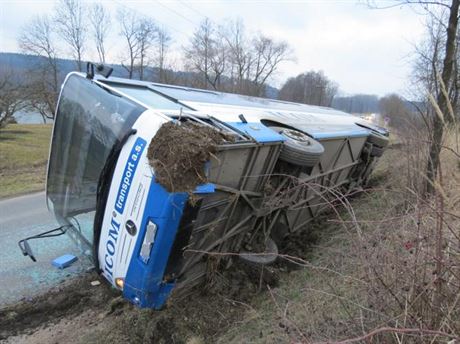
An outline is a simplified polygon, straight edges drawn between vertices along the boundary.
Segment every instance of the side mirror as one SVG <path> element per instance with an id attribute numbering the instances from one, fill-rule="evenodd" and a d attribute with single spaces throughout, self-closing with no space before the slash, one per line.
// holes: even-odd
<path id="1" fill-rule="evenodd" d="M 113 70 L 113 68 L 106 66 L 102 64 L 98 64 L 96 65 L 90 62 L 87 62 L 87 71 L 86 78 L 90 79 L 94 79 L 95 71 L 99 74 L 107 78 L 112 74 Z"/>
<path id="2" fill-rule="evenodd" d="M 25 256 L 29 256 L 32 260 L 32 261 L 36 262 L 36 259 L 30 246 L 28 242 L 28 240 L 35 239 L 39 239 L 43 238 L 59 236 L 65 234 L 67 230 L 70 226 L 69 225 L 65 225 L 36 235 L 28 237 L 19 241 L 18 245 L 21 250 L 22 254 Z"/>
<path id="3" fill-rule="evenodd" d="M 30 246 L 27 240 L 28 239 L 20 240 L 18 244 L 24 256 L 29 256 L 32 260 L 32 261 L 36 262 L 36 259 Z"/>
<path id="4" fill-rule="evenodd" d="M 102 64 L 98 64 L 96 67 L 97 72 L 102 75 L 106 78 L 107 78 L 112 74 L 113 70 L 113 68 L 106 66 Z"/>

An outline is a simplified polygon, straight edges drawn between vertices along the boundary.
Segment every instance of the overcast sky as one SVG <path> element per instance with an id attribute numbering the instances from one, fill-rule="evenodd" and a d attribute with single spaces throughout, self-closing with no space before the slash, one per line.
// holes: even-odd
<path id="1" fill-rule="evenodd" d="M 183 0 L 139 1 L 107 0 L 102 2 L 112 13 L 114 18 L 117 6 L 124 6 L 135 10 L 142 14 L 150 16 L 169 31 L 174 40 L 173 47 L 176 56 L 180 51 L 198 25 L 207 15 L 216 25 L 230 19 L 241 18 L 249 32 L 259 31 L 280 39 L 286 40 L 293 48 L 296 60 L 283 65 L 273 82 L 278 87 L 286 78 L 310 70 L 322 70 L 331 79 L 339 84 L 341 92 L 346 94 L 363 93 L 377 94 L 381 96 L 391 92 L 405 92 L 411 68 L 411 56 L 413 45 L 420 40 L 424 32 L 422 12 L 405 6 L 382 10 L 369 9 L 363 1 L 261 1 L 225 0 L 191 1 Z M 53 14 L 54 0 L 0 0 L 0 51 L 15 52 L 19 51 L 17 40 L 23 26 L 36 14 Z M 118 30 L 114 25 L 113 34 L 109 43 L 109 52 L 112 62 L 119 62 L 121 42 L 116 37 Z M 391 3 L 382 1 L 380 5 L 384 6 Z"/>

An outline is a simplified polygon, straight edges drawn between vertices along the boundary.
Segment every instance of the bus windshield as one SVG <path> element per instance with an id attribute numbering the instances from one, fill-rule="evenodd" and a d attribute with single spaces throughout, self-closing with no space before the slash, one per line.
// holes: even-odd
<path id="1" fill-rule="evenodd" d="M 56 217 L 61 224 L 69 225 L 80 233 L 80 238 L 90 246 L 93 241 L 93 225 L 96 207 L 97 190 L 99 177 L 112 147 L 125 135 L 130 131 L 134 122 L 145 109 L 139 105 L 117 95 L 91 80 L 77 74 L 73 74 L 68 77 L 63 87 L 59 101 L 55 120 L 47 178 L 47 199 L 49 209 L 53 211 Z"/>

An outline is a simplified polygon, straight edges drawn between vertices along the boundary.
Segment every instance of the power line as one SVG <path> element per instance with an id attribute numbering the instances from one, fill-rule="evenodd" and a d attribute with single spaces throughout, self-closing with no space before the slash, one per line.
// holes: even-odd
<path id="1" fill-rule="evenodd" d="M 157 3 L 167 9 L 171 12 L 182 18 L 190 23 L 194 25 L 194 27 L 198 25 L 198 23 L 196 23 L 180 13 L 166 5 L 157 0 Z"/>
<path id="2" fill-rule="evenodd" d="M 197 10 L 185 1 L 183 0 L 177 0 L 180 2 L 186 7 L 197 14 L 205 19 L 209 20 L 212 23 L 217 27 L 219 27 L 219 24 L 212 19 L 208 16 L 204 14 Z"/>
<path id="3" fill-rule="evenodd" d="M 122 7 L 129 10 L 136 12 L 142 16 L 143 17 L 149 17 L 156 21 L 160 23 L 167 28 L 180 34 L 187 38 L 187 39 L 190 38 L 190 35 L 174 27 L 169 25 L 158 19 L 150 15 L 147 15 L 134 8 L 128 6 L 118 0 L 112 0 L 113 2 Z"/>
<path id="4" fill-rule="evenodd" d="M 206 19 L 206 18 L 212 20 L 209 17 L 203 14 L 194 8 L 185 1 L 181 0 L 178 1 L 181 2 L 184 6 L 188 8 L 192 11 Z"/>
<path id="5" fill-rule="evenodd" d="M 184 5 L 186 7 L 198 15 L 208 20 L 217 28 L 221 27 L 222 24 L 219 23 L 214 20 L 210 17 L 199 11 L 195 8 L 186 2 L 188 1 L 180 0 L 176 0 L 178 1 Z M 267 0 L 263 0 L 265 1 Z"/>

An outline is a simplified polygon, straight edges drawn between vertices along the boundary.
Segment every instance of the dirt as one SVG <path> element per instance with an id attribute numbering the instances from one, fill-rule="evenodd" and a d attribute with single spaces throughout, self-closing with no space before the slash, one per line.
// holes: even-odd
<path id="1" fill-rule="evenodd" d="M 153 138 L 149 146 L 147 156 L 152 167 L 154 168 L 156 181 L 162 185 L 169 192 L 185 192 L 192 194 L 198 185 L 207 183 L 206 164 L 217 151 L 217 146 L 222 143 L 231 139 L 226 135 L 210 127 L 190 122 L 167 122 L 161 127 Z"/>
<path id="2" fill-rule="evenodd" d="M 235 257 L 233 266 L 223 272 L 217 271 L 204 288 L 197 288 L 189 297 L 178 300 L 171 299 L 163 311 L 140 310 L 120 298 L 120 293 L 114 290 L 102 278 L 100 286 L 92 287 L 91 281 L 101 279 L 96 273 L 89 273 L 79 278 L 73 279 L 43 295 L 0 309 L 0 343 L 124 343 L 181 343 L 185 344 L 214 342 L 237 322 L 242 321 L 247 311 L 252 309 L 251 302 L 259 294 L 266 291 L 266 284 L 275 285 L 279 279 L 277 267 L 271 267 L 261 275 L 260 270 L 250 268 Z M 161 159 L 162 164 L 169 167 L 160 171 L 167 175 L 176 176 L 170 190 L 192 192 L 198 184 L 205 182 L 204 165 L 216 150 L 216 146 L 227 139 L 210 128 L 199 129 L 193 124 L 180 125 L 169 123 L 161 129 L 167 133 L 158 132 L 159 140 L 154 139 L 149 150 L 149 158 L 153 161 Z M 185 168 L 188 168 L 189 175 L 201 171 L 193 181 L 183 178 Z M 184 148 L 183 142 L 187 142 Z"/>
<path id="3" fill-rule="evenodd" d="M 124 343 L 202 343 L 211 341 L 244 315 L 250 301 L 260 291 L 258 277 L 250 276 L 241 266 L 237 263 L 222 273 L 218 272 L 204 288 L 198 288 L 187 297 L 179 300 L 171 299 L 164 310 L 158 311 L 138 309 L 120 297 L 120 293 L 112 288 L 95 273 L 89 273 L 81 277 L 70 280 L 43 295 L 11 305 L 0 310 L 0 343 L 7 343 Z M 102 284 L 92 287 L 91 281 L 100 280 Z"/>
<path id="4" fill-rule="evenodd" d="M 224 271 L 216 271 L 205 285 L 192 291 L 189 296 L 178 299 L 173 298 L 169 300 L 165 309 L 158 311 L 138 309 L 120 297 L 120 293 L 112 288 L 95 273 L 88 273 L 79 278 L 73 279 L 45 294 L 29 300 L 24 300 L 14 305 L 0 310 L 0 342 L 8 344 L 17 343 L 70 343 L 170 343 L 197 344 L 213 342 L 239 322 L 244 321 L 248 311 L 252 311 L 252 304 L 261 293 L 267 293 L 267 285 L 274 289 L 280 279 L 287 278 L 287 273 L 292 270 L 282 261 L 261 270 L 246 264 L 235 256 L 232 266 Z M 307 242 L 315 241 L 315 233 L 310 226 L 307 231 L 299 231 L 280 245 L 280 253 L 307 258 L 308 247 Z M 100 280 L 101 284 L 95 287 L 91 286 L 91 281 Z"/>
<path id="5" fill-rule="evenodd" d="M 317 227 L 320 227 L 319 222 L 314 220 L 308 224 L 308 230 L 300 230 L 296 232 L 290 234 L 279 246 L 279 254 L 283 255 L 287 255 L 300 258 L 305 260 L 309 258 L 308 256 L 309 248 L 313 245 L 318 241 L 318 234 Z"/>
<path id="6" fill-rule="evenodd" d="M 74 314 L 78 314 L 89 308 L 97 308 L 102 307 L 117 295 L 107 284 L 103 283 L 95 287 L 91 287 L 91 281 L 100 279 L 96 273 L 88 273 L 80 277 L 71 279 L 60 285 L 52 289 L 45 294 L 29 299 L 23 300 L 13 305 L 0 309 L 0 340 L 23 333 L 28 330 L 36 328 L 45 323 L 51 321 L 55 322 Z"/>
<path id="7" fill-rule="evenodd" d="M 233 327 L 235 323 L 242 322 L 253 309 L 252 305 L 261 293 L 267 293 L 267 285 L 275 289 L 280 279 L 286 279 L 291 270 L 297 270 L 298 266 L 279 259 L 277 263 L 261 270 L 246 264 L 235 256 L 232 266 L 224 271 L 216 271 L 205 285 L 195 289 L 186 297 L 169 299 L 165 309 L 159 311 L 138 309 L 120 297 L 120 293 L 112 288 L 94 272 L 69 281 L 45 294 L 30 300 L 24 300 L 14 305 L 0 310 L 0 342 L 5 344 L 20 343 L 64 343 L 68 344 L 89 343 L 159 343 L 198 344 L 214 342 Z M 287 238 L 279 247 L 280 253 L 303 258 L 308 260 L 310 248 L 317 240 L 321 221 L 310 224 L 306 230 L 300 231 Z M 91 286 L 91 281 L 100 280 L 101 284 L 95 287 Z"/>
<path id="8" fill-rule="evenodd" d="M 95 331 L 102 327 L 99 323 L 104 316 L 104 312 L 89 308 L 81 313 L 79 314 L 67 316 L 48 324 L 44 324 L 38 328 L 7 339 L 5 340 L 4 344 L 22 344 L 65 343 L 67 344 L 78 343 L 80 338 L 85 336 L 89 336 Z M 78 335 L 76 335 L 76 330 L 78 330 Z"/>
<path id="9" fill-rule="evenodd" d="M 267 281 L 244 266 L 239 260 L 235 259 L 234 263 L 228 270 L 217 272 L 205 287 L 195 289 L 188 297 L 169 300 L 166 308 L 160 311 L 138 309 L 120 297 L 119 293 L 102 280 L 100 285 L 92 288 L 91 281 L 99 278 L 94 272 L 69 281 L 65 284 L 45 294 L 30 300 L 25 300 L 0 310 L 0 342 L 5 344 L 20 343 L 64 343 L 68 344 L 79 343 L 181 343 L 185 344 L 215 342 L 217 338 L 228 330 L 235 322 L 242 321 L 254 297 L 265 291 Z"/>

